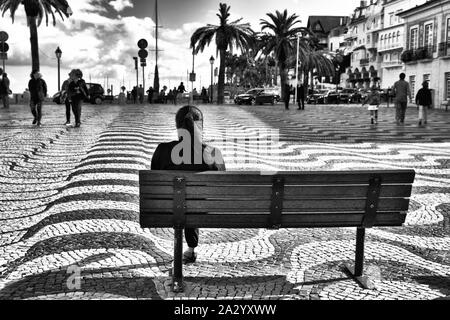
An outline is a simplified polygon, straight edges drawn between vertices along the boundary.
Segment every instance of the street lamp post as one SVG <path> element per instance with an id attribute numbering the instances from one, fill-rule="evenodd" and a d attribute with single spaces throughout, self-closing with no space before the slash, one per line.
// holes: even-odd
<path id="1" fill-rule="evenodd" d="M 57 56 L 58 66 L 57 64 L 58 70 L 58 91 L 62 90 L 61 89 L 60 82 L 60 59 L 61 61 L 62 52 L 60 48 L 58 47 L 55 52 L 56 58 Z"/>
<path id="2" fill-rule="evenodd" d="M 212 55 L 210 59 L 209 59 L 211 67 L 211 87 L 210 98 L 210 102 L 213 103 L 213 68 L 215 60 L 213 56 Z"/>

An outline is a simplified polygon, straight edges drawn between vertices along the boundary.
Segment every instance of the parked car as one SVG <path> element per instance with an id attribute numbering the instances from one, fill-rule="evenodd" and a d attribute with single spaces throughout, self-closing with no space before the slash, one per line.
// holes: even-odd
<path id="1" fill-rule="evenodd" d="M 234 100 L 235 103 L 239 105 L 244 104 L 249 104 L 254 105 L 258 104 L 261 105 L 265 103 L 269 103 L 274 104 L 276 100 L 276 96 L 274 93 L 267 89 L 261 88 L 256 88 L 250 90 L 243 94 L 237 95 Z"/>
<path id="2" fill-rule="evenodd" d="M 101 85 L 96 83 L 86 83 L 87 87 L 89 91 L 90 98 L 89 102 L 95 104 L 102 104 L 105 99 L 105 94 L 104 96 L 105 91 Z"/>
<path id="3" fill-rule="evenodd" d="M 361 101 L 361 94 L 355 89 L 350 89 L 344 89 L 340 92 L 339 96 L 339 100 L 342 102 L 349 103 L 360 103 Z"/>
<path id="4" fill-rule="evenodd" d="M 331 90 L 322 89 L 314 92 L 307 97 L 306 102 L 309 104 L 313 104 L 311 103 L 318 104 L 322 104 L 337 103 L 339 100 L 339 92 Z"/>

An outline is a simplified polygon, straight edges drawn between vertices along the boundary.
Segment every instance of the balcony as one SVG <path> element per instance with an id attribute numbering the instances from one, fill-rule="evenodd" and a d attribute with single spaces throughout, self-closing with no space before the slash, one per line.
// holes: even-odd
<path id="1" fill-rule="evenodd" d="M 385 69 L 401 67 L 402 65 L 402 61 L 398 60 L 399 61 L 392 61 L 382 62 L 381 66 L 383 67 L 381 68 L 387 68 Z"/>
<path id="2" fill-rule="evenodd" d="M 363 66 L 368 65 L 369 63 L 369 59 L 367 58 L 363 59 L 360 60 L 360 65 Z"/>
<path id="3" fill-rule="evenodd" d="M 380 44 L 378 47 L 378 52 L 388 51 L 392 50 L 401 49 L 403 48 L 403 43 L 399 42 L 395 42 L 397 43 L 385 44 Z"/>
<path id="4" fill-rule="evenodd" d="M 431 46 L 418 48 L 416 49 L 405 50 L 402 54 L 401 56 L 401 60 L 405 63 L 418 62 L 416 61 L 424 60 L 433 59 L 433 54 L 436 50 L 436 45 Z"/>
<path id="5" fill-rule="evenodd" d="M 446 42 L 439 43 L 439 47 L 438 56 L 441 57 L 446 57 L 450 58 L 450 40 Z"/>

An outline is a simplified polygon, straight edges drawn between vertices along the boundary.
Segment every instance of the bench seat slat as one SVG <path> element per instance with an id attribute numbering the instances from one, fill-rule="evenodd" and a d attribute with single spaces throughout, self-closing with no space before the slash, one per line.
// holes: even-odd
<path id="1" fill-rule="evenodd" d="M 199 212 L 222 211 L 237 211 L 242 210 L 247 211 L 270 210 L 271 201 L 258 199 L 254 200 L 241 200 L 231 199 L 229 200 L 190 200 L 186 201 L 186 212 Z M 332 200 L 326 199 L 318 201 L 309 199 L 301 200 L 288 200 L 283 200 L 283 212 L 295 210 L 305 212 L 313 212 L 322 210 L 345 211 L 365 211 L 366 199 L 334 199 Z M 151 212 L 171 212 L 173 208 L 173 201 L 169 200 L 145 199 L 145 201 L 141 201 L 141 210 Z M 386 198 L 379 202 L 378 211 L 404 211 L 408 209 L 409 203 L 409 199 L 399 198 Z"/>
<path id="2" fill-rule="evenodd" d="M 367 182 L 376 175 L 381 177 L 383 183 L 413 183 L 415 174 L 413 170 L 397 170 L 395 171 L 384 170 L 380 171 L 350 171 L 334 172 L 330 171 L 318 172 L 280 172 L 279 175 L 285 178 L 285 184 L 294 184 L 298 183 L 303 184 L 322 184 L 331 183 L 335 184 L 342 183 L 363 183 Z M 174 177 L 181 176 L 186 177 L 188 183 L 212 183 L 216 184 L 223 183 L 235 183 L 239 184 L 243 182 L 247 183 L 266 184 L 271 184 L 274 172 L 269 175 L 265 175 L 260 172 L 216 172 L 212 171 L 195 173 L 191 172 L 175 171 L 139 171 L 141 186 L 164 183 L 172 181 Z"/>
<path id="3" fill-rule="evenodd" d="M 219 196 L 225 198 L 238 197 L 248 198 L 250 197 L 264 199 L 270 199 L 272 191 L 271 186 L 243 186 L 235 185 L 233 186 L 187 186 L 186 191 L 186 199 L 192 199 Z M 348 198 L 350 195 L 353 198 L 365 198 L 367 195 L 368 185 L 331 186 L 288 186 L 284 188 L 284 199 L 310 197 L 319 198 Z M 146 199 L 153 198 L 173 198 L 173 186 L 143 186 L 140 191 L 141 196 Z M 380 198 L 391 197 L 408 197 L 411 193 L 412 185 L 384 185 L 381 187 Z"/>
<path id="4" fill-rule="evenodd" d="M 240 214 L 210 214 L 206 215 L 198 214 L 187 215 L 186 222 L 186 227 L 195 228 L 266 228 L 269 226 L 268 215 Z M 301 215 L 283 215 L 281 221 L 281 228 L 312 227 L 358 227 L 362 224 L 363 214 L 309 214 Z M 147 227 L 158 228 L 173 227 L 172 215 L 158 214 L 142 215 L 140 221 L 143 227 Z M 382 214 L 378 214 L 375 221 L 375 226 L 401 226 L 405 220 L 406 214 L 401 212 L 396 213 Z"/>

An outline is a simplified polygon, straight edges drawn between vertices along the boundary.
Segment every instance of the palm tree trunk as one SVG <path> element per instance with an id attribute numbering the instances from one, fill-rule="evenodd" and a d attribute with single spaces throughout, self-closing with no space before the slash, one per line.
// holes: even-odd
<path id="1" fill-rule="evenodd" d="M 225 70 L 225 50 L 220 50 L 220 65 L 219 69 L 218 88 L 218 104 L 223 104 L 224 102 L 224 90 Z"/>
<path id="2" fill-rule="evenodd" d="M 30 33 L 31 50 L 32 64 L 32 70 L 39 70 L 40 68 L 39 54 L 38 37 L 38 32 L 37 28 L 36 17 L 27 17 L 29 25 Z"/>
<path id="3" fill-rule="evenodd" d="M 284 99 L 285 86 L 287 82 L 287 76 L 285 63 L 280 63 L 279 66 L 280 77 L 281 93 L 282 93 L 281 98 Z"/>

